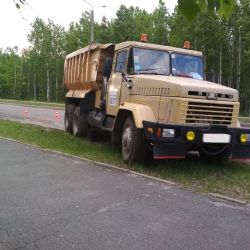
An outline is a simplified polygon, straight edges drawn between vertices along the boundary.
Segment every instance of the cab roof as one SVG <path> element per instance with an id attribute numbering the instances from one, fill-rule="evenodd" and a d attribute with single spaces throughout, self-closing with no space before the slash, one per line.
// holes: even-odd
<path id="1" fill-rule="evenodd" d="M 135 47 L 155 49 L 163 50 L 171 52 L 181 53 L 191 55 L 198 56 L 202 56 L 202 52 L 198 51 L 191 50 L 187 49 L 178 48 L 169 46 L 155 44 L 147 43 L 132 41 L 127 41 L 115 45 L 115 49 L 116 51 L 119 50 L 129 47 L 133 46 Z"/>
<path id="2" fill-rule="evenodd" d="M 75 51 L 71 53 L 66 56 L 66 59 L 68 59 L 83 53 L 94 50 L 99 49 L 106 49 L 110 47 L 110 46 L 114 46 L 115 47 L 115 51 L 127 48 L 132 46 L 135 47 L 145 48 L 152 49 L 156 49 L 179 53 L 190 55 L 198 56 L 202 56 L 202 52 L 198 51 L 191 50 L 162 45 L 147 43 L 132 41 L 121 42 L 123 43 L 114 44 L 110 43 L 108 44 L 104 44 L 92 43 L 89 45 L 85 47 Z"/>

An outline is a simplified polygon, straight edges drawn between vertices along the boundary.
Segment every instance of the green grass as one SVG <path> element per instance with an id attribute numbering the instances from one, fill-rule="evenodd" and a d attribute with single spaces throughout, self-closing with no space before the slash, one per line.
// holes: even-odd
<path id="1" fill-rule="evenodd" d="M 245 123 L 250 123 L 250 117 L 239 117 L 239 121 Z"/>
<path id="2" fill-rule="evenodd" d="M 64 109 L 65 104 L 63 103 L 54 103 L 46 102 L 30 101 L 18 100 L 4 99 L 0 99 L 0 103 L 8 104 L 23 105 L 27 105 L 33 107 L 42 107 L 59 108 Z"/>
<path id="3" fill-rule="evenodd" d="M 124 168 L 147 174 L 178 183 L 179 185 L 195 191 L 207 193 L 211 192 L 226 195 L 235 198 L 250 201 L 250 164 L 236 162 L 218 163 L 203 163 L 196 159 L 188 159 L 176 161 L 175 160 L 161 161 L 152 161 L 146 166 L 138 164 L 128 166 L 122 162 L 120 150 L 114 148 L 107 143 L 102 143 L 90 142 L 88 139 L 76 138 L 71 135 L 61 131 L 43 128 L 38 126 L 22 124 L 14 122 L 0 120 L 0 136 L 14 139 L 44 148 L 50 149 L 83 157 L 101 162 L 108 163 Z"/>

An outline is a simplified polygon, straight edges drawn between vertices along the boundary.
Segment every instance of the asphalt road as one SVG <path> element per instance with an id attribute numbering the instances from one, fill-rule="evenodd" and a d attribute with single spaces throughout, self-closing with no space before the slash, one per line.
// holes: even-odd
<path id="1" fill-rule="evenodd" d="M 64 130 L 64 110 L 58 109 L 43 108 L 35 107 L 31 107 L 15 105 L 7 104 L 1 104 L 0 102 L 0 119 L 2 119 L 16 121 L 38 125 L 45 127 L 52 128 L 61 129 L 59 130 Z"/>
<path id="2" fill-rule="evenodd" d="M 250 242 L 250 205 L 241 206 L 192 192 L 144 177 L 123 171 L 112 169 L 92 163 L 1 139 L 0 138 L 0 249 L 99 249 L 127 249 L 131 250 L 136 249 L 217 249 L 244 249 L 249 250 Z"/>

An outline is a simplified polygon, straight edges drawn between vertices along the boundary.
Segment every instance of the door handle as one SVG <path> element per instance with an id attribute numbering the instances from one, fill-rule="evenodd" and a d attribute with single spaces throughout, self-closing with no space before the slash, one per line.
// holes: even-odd
<path id="1" fill-rule="evenodd" d="M 122 80 L 126 85 L 128 88 L 129 89 L 131 89 L 133 85 L 132 80 L 127 77 L 123 71 L 122 76 Z"/>

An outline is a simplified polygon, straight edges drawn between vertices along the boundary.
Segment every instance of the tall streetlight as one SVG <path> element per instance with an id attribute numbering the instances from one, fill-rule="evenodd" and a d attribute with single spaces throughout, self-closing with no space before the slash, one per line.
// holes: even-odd
<path id="1" fill-rule="evenodd" d="M 108 7 L 105 5 L 99 6 L 93 5 L 86 0 L 83 0 L 84 2 L 88 4 L 91 8 L 90 18 L 91 24 L 91 42 L 94 42 L 94 8 L 98 7 L 102 7 L 103 8 Z"/>

